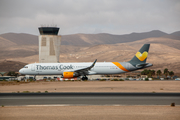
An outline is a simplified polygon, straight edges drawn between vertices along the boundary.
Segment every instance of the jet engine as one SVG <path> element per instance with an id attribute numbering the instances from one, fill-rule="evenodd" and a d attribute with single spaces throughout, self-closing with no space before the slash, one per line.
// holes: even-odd
<path id="1" fill-rule="evenodd" d="M 73 72 L 63 72 L 63 78 L 70 78 L 77 77 L 79 75 L 77 73 Z"/>

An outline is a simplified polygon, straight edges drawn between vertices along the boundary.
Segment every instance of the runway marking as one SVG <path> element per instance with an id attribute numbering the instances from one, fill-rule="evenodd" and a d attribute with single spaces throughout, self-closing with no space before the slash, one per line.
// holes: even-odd
<path id="1" fill-rule="evenodd" d="M 39 107 L 44 106 L 72 106 L 68 104 L 55 104 L 53 105 L 21 105 L 24 106 L 35 106 Z"/>
<path id="2" fill-rule="evenodd" d="M 49 107 L 53 106 L 51 107 L 55 106 L 59 107 L 70 106 L 116 106 L 114 107 L 118 106 L 116 107 L 121 106 L 171 106 L 169 105 L 125 105 L 121 104 L 107 105 L 96 105 L 82 104 L 56 104 L 52 105 L 19 105 L 21 106 L 34 107 Z M 180 106 L 180 105 L 176 105 L 176 106 Z"/>

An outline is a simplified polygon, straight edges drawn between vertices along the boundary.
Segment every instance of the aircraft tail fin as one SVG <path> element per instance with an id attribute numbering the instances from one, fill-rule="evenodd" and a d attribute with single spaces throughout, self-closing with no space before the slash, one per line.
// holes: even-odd
<path id="1" fill-rule="evenodd" d="M 135 65 L 138 64 L 145 64 L 147 59 L 149 49 L 150 45 L 151 44 L 144 44 L 141 48 L 129 62 Z"/>

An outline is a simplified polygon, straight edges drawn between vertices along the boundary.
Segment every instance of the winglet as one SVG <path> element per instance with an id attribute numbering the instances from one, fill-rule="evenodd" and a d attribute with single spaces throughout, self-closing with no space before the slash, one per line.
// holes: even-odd
<path id="1" fill-rule="evenodd" d="M 90 67 L 90 68 L 94 67 L 95 64 L 97 60 L 97 58 Z"/>

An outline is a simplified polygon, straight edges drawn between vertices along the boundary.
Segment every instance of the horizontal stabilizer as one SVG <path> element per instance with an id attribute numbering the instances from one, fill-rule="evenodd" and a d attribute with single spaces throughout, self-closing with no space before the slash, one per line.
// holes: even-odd
<path id="1" fill-rule="evenodd" d="M 137 64 L 136 67 L 139 68 L 144 68 L 149 67 L 154 65 L 150 63 L 146 63 L 144 64 Z"/>

